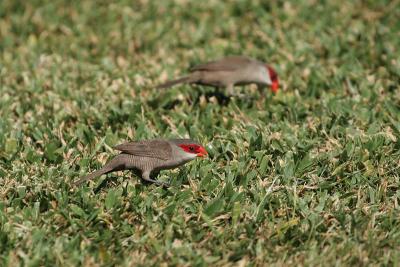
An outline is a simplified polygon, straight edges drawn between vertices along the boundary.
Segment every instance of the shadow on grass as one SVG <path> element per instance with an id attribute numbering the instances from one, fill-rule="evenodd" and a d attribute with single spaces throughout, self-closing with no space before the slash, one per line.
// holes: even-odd
<path id="1" fill-rule="evenodd" d="M 117 183 L 117 181 L 120 176 L 114 176 L 110 177 L 107 177 L 92 191 L 96 194 L 102 190 L 102 189 L 109 188 L 115 185 L 120 186 L 121 185 Z M 140 183 L 147 186 L 154 184 L 153 182 L 146 181 L 141 178 L 141 174 L 140 171 L 132 170 L 130 170 L 129 174 L 131 174 L 127 177 L 128 176 L 123 176 L 124 179 L 138 179 L 138 183 Z M 152 176 L 152 179 L 156 179 L 156 178 L 159 174 Z M 164 188 L 166 188 L 165 187 L 161 185 L 157 185 Z"/>

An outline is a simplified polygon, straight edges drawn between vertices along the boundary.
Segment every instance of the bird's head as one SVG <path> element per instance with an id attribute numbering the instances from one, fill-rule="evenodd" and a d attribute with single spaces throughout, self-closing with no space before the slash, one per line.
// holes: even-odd
<path id="1" fill-rule="evenodd" d="M 178 146 L 185 152 L 191 154 L 196 155 L 196 157 L 204 157 L 208 155 L 208 153 L 203 146 L 196 144 L 182 144 Z"/>
<path id="2" fill-rule="evenodd" d="M 172 141 L 181 149 L 181 151 L 189 156 L 194 157 L 205 157 L 209 154 L 208 153 L 204 147 L 198 143 L 190 139 L 177 139 Z"/>
<path id="3" fill-rule="evenodd" d="M 266 67 L 268 71 L 269 77 L 271 81 L 270 87 L 271 85 L 271 91 L 272 89 L 273 93 L 277 93 L 277 92 L 279 88 L 279 81 L 278 76 L 276 72 L 271 66 L 267 65 L 266 66 Z"/>

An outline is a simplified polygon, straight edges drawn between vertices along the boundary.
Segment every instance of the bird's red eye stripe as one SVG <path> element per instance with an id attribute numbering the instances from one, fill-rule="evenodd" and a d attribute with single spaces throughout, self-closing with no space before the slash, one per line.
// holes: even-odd
<path id="1" fill-rule="evenodd" d="M 273 68 L 268 66 L 267 68 L 269 72 L 269 74 L 271 78 L 272 81 L 276 81 L 278 78 L 278 76 L 276 72 Z"/>
<path id="2" fill-rule="evenodd" d="M 184 150 L 184 151 L 189 153 L 196 154 L 199 156 L 204 156 L 208 154 L 206 150 L 201 146 L 199 145 L 193 144 L 187 145 L 183 144 L 178 146 Z"/>
<path id="3" fill-rule="evenodd" d="M 180 145 L 181 148 L 185 151 L 191 153 L 197 153 L 197 149 L 198 150 L 200 146 L 196 145 Z"/>

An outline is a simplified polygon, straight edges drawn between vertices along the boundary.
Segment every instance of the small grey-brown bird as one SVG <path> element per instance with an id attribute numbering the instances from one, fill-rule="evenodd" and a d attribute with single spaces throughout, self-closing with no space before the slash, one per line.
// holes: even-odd
<path id="1" fill-rule="evenodd" d="M 198 157 L 204 157 L 208 154 L 205 148 L 199 144 L 199 143 L 189 139 L 172 139 L 170 140 L 154 139 L 134 142 L 123 143 L 114 147 L 117 150 L 121 151 L 121 153 L 108 162 L 104 167 L 75 182 L 74 185 L 78 185 L 84 182 L 114 171 L 129 170 L 139 171 L 143 180 L 165 186 L 169 184 L 153 179 L 159 174 L 160 170 L 176 168 Z"/>
<path id="2" fill-rule="evenodd" d="M 279 88 L 279 82 L 277 73 L 272 67 L 260 61 L 244 56 L 229 56 L 218 60 L 195 66 L 189 70 L 190 73 L 186 76 L 160 84 L 155 88 L 168 88 L 181 83 L 204 85 L 219 88 L 226 88 L 229 95 L 235 95 L 233 86 L 238 85 L 256 84 L 261 94 L 263 94 L 263 88 L 269 86 L 275 94 Z"/>

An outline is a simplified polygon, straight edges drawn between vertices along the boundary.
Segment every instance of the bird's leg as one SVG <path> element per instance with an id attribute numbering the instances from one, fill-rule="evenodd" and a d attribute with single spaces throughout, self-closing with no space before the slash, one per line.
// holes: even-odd
<path id="1" fill-rule="evenodd" d="M 226 90 L 229 96 L 231 97 L 244 98 L 245 96 L 246 95 L 239 92 L 235 91 L 234 86 L 233 84 L 230 84 L 226 86 Z"/>
<path id="2" fill-rule="evenodd" d="M 229 96 L 236 96 L 234 89 L 234 88 L 233 84 L 229 84 L 226 86 L 226 90 Z"/>
<path id="3" fill-rule="evenodd" d="M 158 181 L 154 179 L 150 178 L 150 171 L 143 171 L 142 175 L 142 179 L 148 182 L 154 183 L 162 186 L 167 187 L 169 186 L 169 184 L 164 182 Z"/>

